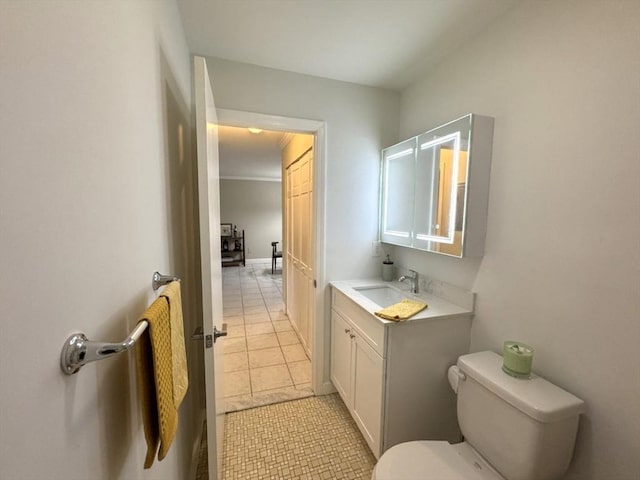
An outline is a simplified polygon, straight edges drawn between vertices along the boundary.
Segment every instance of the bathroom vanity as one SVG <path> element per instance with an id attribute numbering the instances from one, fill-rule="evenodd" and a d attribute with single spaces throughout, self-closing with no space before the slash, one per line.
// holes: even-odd
<path id="1" fill-rule="evenodd" d="M 436 281 L 429 282 L 431 293 L 414 295 L 406 291 L 406 287 L 396 282 L 368 281 L 331 281 L 332 292 L 331 327 L 331 380 L 345 403 L 376 458 L 392 446 L 405 441 L 423 439 L 459 442 L 461 438 L 456 419 L 456 399 L 448 384 L 447 369 L 456 363 L 458 356 L 468 353 L 471 321 L 473 313 L 473 293 L 455 291 Z M 429 307 L 405 322 L 397 322 L 384 320 L 374 315 L 375 311 L 398 302 L 403 298 L 417 299 L 427 303 Z"/>

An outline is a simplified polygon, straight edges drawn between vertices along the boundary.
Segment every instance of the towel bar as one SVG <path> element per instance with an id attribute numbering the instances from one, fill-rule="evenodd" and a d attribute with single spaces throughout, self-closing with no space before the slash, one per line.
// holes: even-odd
<path id="1" fill-rule="evenodd" d="M 149 323 L 145 320 L 141 320 L 124 341 L 118 343 L 114 343 L 90 341 L 84 333 L 75 333 L 68 338 L 63 346 L 61 354 L 61 368 L 63 372 L 70 375 L 77 373 L 82 366 L 88 363 L 110 357 L 116 354 L 129 349 L 133 346 L 147 327 Z"/>
<path id="2" fill-rule="evenodd" d="M 90 341 L 84 333 L 75 333 L 68 338 L 62 348 L 60 362 L 62 371 L 69 375 L 77 373 L 82 366 L 88 363 L 110 357 L 116 354 L 129 349 L 135 344 L 148 325 L 148 321 L 142 320 L 136 326 L 128 336 L 121 343 L 114 343 Z M 166 285 L 174 281 L 179 281 L 178 277 L 167 275 L 163 275 L 156 271 L 153 275 L 152 280 L 152 284 L 153 290 L 157 290 L 161 286 Z"/>

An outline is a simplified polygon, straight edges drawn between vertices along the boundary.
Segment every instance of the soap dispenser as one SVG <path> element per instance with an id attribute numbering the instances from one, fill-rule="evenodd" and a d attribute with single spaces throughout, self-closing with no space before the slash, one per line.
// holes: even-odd
<path id="1" fill-rule="evenodd" d="M 390 260 L 390 256 L 388 254 L 383 262 L 382 269 L 382 279 L 385 281 L 392 281 L 393 279 L 393 261 Z"/>

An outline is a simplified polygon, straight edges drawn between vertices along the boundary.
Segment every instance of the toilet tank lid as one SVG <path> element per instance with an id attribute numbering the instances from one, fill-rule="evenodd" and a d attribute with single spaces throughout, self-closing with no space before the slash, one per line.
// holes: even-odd
<path id="1" fill-rule="evenodd" d="M 491 351 L 486 351 L 460 356 L 456 365 L 466 374 L 522 412 L 543 423 L 549 423 L 561 420 L 571 416 L 575 416 L 585 412 L 585 405 L 582 400 L 561 388 L 534 374 L 531 379 L 521 379 L 512 377 L 502 370 L 503 357 Z"/>

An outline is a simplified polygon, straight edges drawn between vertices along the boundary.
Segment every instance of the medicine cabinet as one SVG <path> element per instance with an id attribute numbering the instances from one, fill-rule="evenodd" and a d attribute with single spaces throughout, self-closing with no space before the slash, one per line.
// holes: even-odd
<path id="1" fill-rule="evenodd" d="M 474 114 L 473 113 L 382 150 L 380 210 L 380 238 L 382 242 L 458 257 L 483 255 L 486 224 L 493 131 L 493 118 Z"/>

